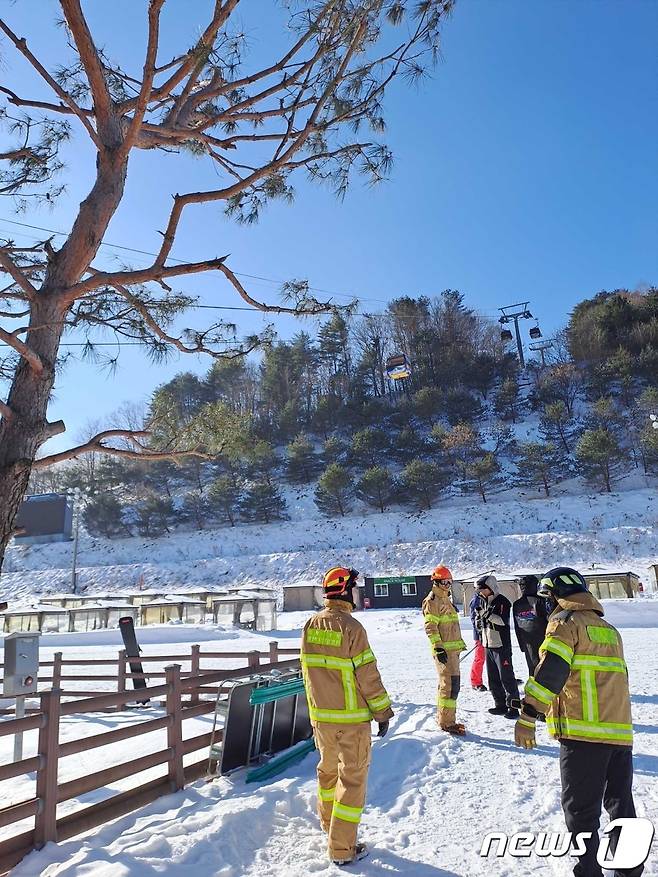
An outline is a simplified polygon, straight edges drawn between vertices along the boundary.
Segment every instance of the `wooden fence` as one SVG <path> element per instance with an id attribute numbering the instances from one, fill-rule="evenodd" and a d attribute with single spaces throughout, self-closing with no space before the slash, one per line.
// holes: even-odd
<path id="1" fill-rule="evenodd" d="M 298 649 L 278 649 L 277 643 L 271 643 L 266 663 L 261 663 L 262 652 L 201 653 L 197 645 L 188 660 L 196 655 L 197 664 L 188 672 L 182 671 L 180 663 L 167 666 L 163 672 L 145 674 L 163 678 L 165 682 L 137 690 L 126 690 L 125 681 L 134 675 L 126 672 L 117 693 L 92 694 L 73 700 L 65 700 L 65 693 L 59 686 L 40 693 L 39 709 L 24 718 L 0 721 L 0 737 L 27 731 L 38 730 L 37 754 L 14 763 L 0 764 L 0 782 L 35 773 L 35 792 L 32 798 L 0 808 L 0 829 L 33 818 L 33 828 L 13 834 L 0 841 L 0 877 L 5 874 L 30 852 L 51 841 L 64 840 L 87 831 L 178 790 L 204 775 L 207 767 L 210 731 L 187 739 L 183 732 L 185 721 L 213 713 L 218 691 L 227 680 L 276 669 L 299 667 Z M 133 738 L 166 728 L 166 748 L 63 782 L 59 781 L 59 762 L 64 758 Z M 101 733 L 60 742 L 60 722 L 63 717 L 121 710 L 128 704 L 148 699 L 154 703 L 163 698 L 163 714 L 155 718 L 142 719 L 143 713 L 135 714 L 135 723 Z M 115 793 L 101 802 L 82 807 L 58 819 L 57 804 L 80 797 L 160 765 L 166 765 L 166 772 L 130 790 Z M 202 658 L 246 658 L 246 667 L 204 671 L 199 665 Z M 184 765 L 184 757 L 204 750 L 204 758 Z M 180 656 L 148 656 L 154 660 L 180 660 Z M 60 683 L 67 677 L 56 675 L 54 661 L 53 681 Z M 77 661 L 65 662 L 60 658 L 60 669 Z M 292 659 L 278 660 L 287 655 L 298 655 Z M 97 660 L 85 663 L 103 664 L 108 662 Z M 107 675 L 98 679 L 115 679 Z M 221 729 L 215 739 L 221 740 Z"/>
<path id="2" fill-rule="evenodd" d="M 62 697 L 92 697 L 106 692 L 92 687 L 97 683 L 115 683 L 117 692 L 125 691 L 127 683 L 135 679 L 161 679 L 165 677 L 164 671 L 148 669 L 149 664 L 181 663 L 181 676 L 196 676 L 203 670 L 214 669 L 207 667 L 208 663 L 220 660 L 248 660 L 248 666 L 259 666 L 262 661 L 276 663 L 282 655 L 298 655 L 299 649 L 280 648 L 277 641 L 271 641 L 267 652 L 255 650 L 248 652 L 220 652 L 202 651 L 199 644 L 192 645 L 188 653 L 161 655 L 140 654 L 139 659 L 145 672 L 141 674 L 130 673 L 130 660 L 123 649 L 118 652 L 117 657 L 92 659 L 82 658 L 63 658 L 63 652 L 56 652 L 52 661 L 40 661 L 38 679 L 39 689 L 60 688 Z M 92 688 L 82 689 L 71 686 L 67 688 L 67 683 L 87 683 Z M 0 708 L 0 716 L 14 713 L 12 708 Z M 93 673 L 85 673 L 84 668 L 93 668 Z M 27 708 L 28 713 L 38 712 L 33 708 Z M 4 664 L 0 662 L 0 671 L 4 671 Z M 2 680 L 2 672 L 0 672 L 0 692 Z"/>

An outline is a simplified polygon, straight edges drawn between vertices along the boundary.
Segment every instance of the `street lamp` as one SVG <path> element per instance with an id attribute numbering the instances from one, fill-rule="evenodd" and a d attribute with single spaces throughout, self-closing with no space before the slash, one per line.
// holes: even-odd
<path id="1" fill-rule="evenodd" d="M 71 591 L 73 594 L 77 593 L 77 560 L 79 536 L 80 512 L 80 500 L 82 492 L 80 488 L 76 487 L 68 493 L 72 500 L 73 532 L 73 549 L 71 579 Z"/>

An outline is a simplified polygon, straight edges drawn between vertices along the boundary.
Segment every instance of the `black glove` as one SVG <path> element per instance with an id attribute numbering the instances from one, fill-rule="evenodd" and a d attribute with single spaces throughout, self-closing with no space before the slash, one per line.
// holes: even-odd
<path id="1" fill-rule="evenodd" d="M 447 664 L 448 659 L 448 655 L 445 649 L 441 647 L 435 648 L 435 655 L 438 661 L 442 664 Z"/>
<path id="2" fill-rule="evenodd" d="M 513 698 L 509 700 L 509 707 L 515 708 L 525 713 L 528 717 L 546 723 L 546 715 L 538 711 L 531 705 L 526 703 L 524 699 Z"/>
<path id="3" fill-rule="evenodd" d="M 387 734 L 389 727 L 389 722 L 387 719 L 386 721 L 378 722 L 378 728 L 377 737 L 383 738 Z"/>

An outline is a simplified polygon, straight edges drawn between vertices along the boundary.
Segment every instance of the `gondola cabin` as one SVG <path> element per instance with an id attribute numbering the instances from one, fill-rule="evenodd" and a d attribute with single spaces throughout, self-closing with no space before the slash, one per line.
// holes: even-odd
<path id="1" fill-rule="evenodd" d="M 388 358 L 386 362 L 386 370 L 388 378 L 394 381 L 406 379 L 410 377 L 411 373 L 411 366 L 409 361 L 405 354 L 398 354 Z"/>

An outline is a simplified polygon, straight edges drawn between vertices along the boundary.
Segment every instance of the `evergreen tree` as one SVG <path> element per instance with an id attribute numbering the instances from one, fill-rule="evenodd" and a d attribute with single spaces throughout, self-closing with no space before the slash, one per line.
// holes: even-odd
<path id="1" fill-rule="evenodd" d="M 426 423 L 431 429 L 440 413 L 441 399 L 441 394 L 439 390 L 434 387 L 423 387 L 415 393 L 412 399 L 413 411 L 418 418 Z"/>
<path id="2" fill-rule="evenodd" d="M 327 516 L 344 516 L 353 506 L 354 489 L 351 476 L 347 470 L 339 464 L 333 463 L 328 466 L 319 478 L 315 493 L 315 502 L 319 509 Z"/>
<path id="3" fill-rule="evenodd" d="M 369 505 L 377 508 L 383 513 L 395 494 L 395 481 L 387 468 L 376 466 L 366 470 L 356 486 L 356 497 Z"/>
<path id="4" fill-rule="evenodd" d="M 563 458 L 552 443 L 526 442 L 518 444 L 515 462 L 516 468 L 516 482 L 521 485 L 535 487 L 544 491 L 545 495 L 549 497 L 551 487 L 560 480 L 563 473 Z"/>
<path id="5" fill-rule="evenodd" d="M 613 481 L 621 475 L 626 467 L 626 457 L 618 439 L 611 430 L 603 428 L 585 430 L 579 440 L 576 449 L 576 457 L 581 474 L 590 482 L 600 484 L 607 492 L 611 492 Z"/>
<path id="6" fill-rule="evenodd" d="M 247 452 L 247 461 L 246 472 L 249 477 L 257 481 L 264 481 L 268 483 L 273 483 L 275 471 L 279 464 L 279 459 L 271 445 L 267 442 L 262 440 L 255 443 Z"/>
<path id="7" fill-rule="evenodd" d="M 469 425 L 465 423 L 459 423 L 443 434 L 435 433 L 440 439 L 442 448 L 459 477 L 463 479 L 467 477 L 467 467 L 477 456 L 480 452 L 480 438 L 478 433 Z"/>
<path id="8" fill-rule="evenodd" d="M 544 406 L 540 416 L 540 432 L 545 441 L 553 443 L 558 449 L 562 448 L 565 454 L 571 454 L 577 433 L 577 428 L 573 418 L 569 413 L 565 404 L 561 400 Z"/>
<path id="9" fill-rule="evenodd" d="M 145 537 L 152 538 L 172 531 L 170 529 L 177 517 L 175 513 L 172 500 L 168 497 L 163 497 L 151 492 L 147 492 L 135 507 L 136 525 L 140 535 Z"/>
<path id="10" fill-rule="evenodd" d="M 195 489 L 186 493 L 183 499 L 182 511 L 182 520 L 189 521 L 198 529 L 204 529 L 209 511 L 208 503 L 204 494 L 203 490 Z"/>
<path id="11" fill-rule="evenodd" d="M 646 474 L 650 473 L 654 474 L 658 472 L 658 428 L 654 428 L 652 422 L 647 422 L 642 431 L 640 437 L 642 452 L 643 456 L 644 470 Z"/>
<path id="12" fill-rule="evenodd" d="M 100 493 L 87 503 L 82 514 L 82 519 L 86 530 L 92 535 L 99 535 L 110 538 L 122 535 L 130 536 L 132 533 L 123 518 L 123 507 L 121 503 L 112 493 Z"/>
<path id="13" fill-rule="evenodd" d="M 482 406 L 478 399 L 465 389 L 454 389 L 447 393 L 444 402 L 444 413 L 451 425 L 456 425 L 460 423 L 471 423 L 477 420 L 482 416 L 483 410 Z"/>
<path id="14" fill-rule="evenodd" d="M 259 481 L 252 482 L 245 491 L 240 504 L 240 512 L 242 519 L 248 522 L 257 522 L 268 523 L 286 518 L 286 504 L 277 487 L 273 482 L 264 479 Z"/>
<path id="15" fill-rule="evenodd" d="M 390 454 L 395 459 L 404 464 L 414 459 L 423 457 L 430 453 L 432 449 L 430 444 L 419 430 L 410 427 L 406 427 L 399 432 L 392 440 Z"/>
<path id="16" fill-rule="evenodd" d="M 337 436 L 332 436 L 325 441 L 323 452 L 323 458 L 326 464 L 337 463 L 343 465 L 346 461 L 350 450 L 347 444 L 342 439 Z"/>
<path id="17" fill-rule="evenodd" d="M 500 467 L 494 454 L 490 453 L 484 453 L 467 465 L 467 488 L 479 493 L 484 503 L 487 503 L 487 494 L 502 482 Z"/>
<path id="18" fill-rule="evenodd" d="M 222 522 L 234 526 L 237 521 L 243 492 L 231 475 L 222 475 L 211 483 L 208 490 L 208 500 L 210 512 Z"/>
<path id="19" fill-rule="evenodd" d="M 437 462 L 414 459 L 402 470 L 401 477 L 402 495 L 405 500 L 411 502 L 421 509 L 431 509 L 434 501 L 448 482 L 447 474 Z"/>
<path id="20" fill-rule="evenodd" d="M 517 377 L 508 377 L 502 383 L 496 395 L 494 406 L 497 413 L 505 420 L 510 420 L 516 424 L 520 406 L 520 389 Z"/>
<path id="21" fill-rule="evenodd" d="M 320 467 L 320 462 L 311 442 L 305 435 L 298 435 L 287 447 L 286 476 L 292 483 L 308 484 L 315 477 Z"/>
<path id="22" fill-rule="evenodd" d="M 389 448 L 389 441 L 386 433 L 382 430 L 369 427 L 356 432 L 353 436 L 352 441 L 352 454 L 354 459 L 358 464 L 370 467 L 378 465 L 384 453 Z"/>

